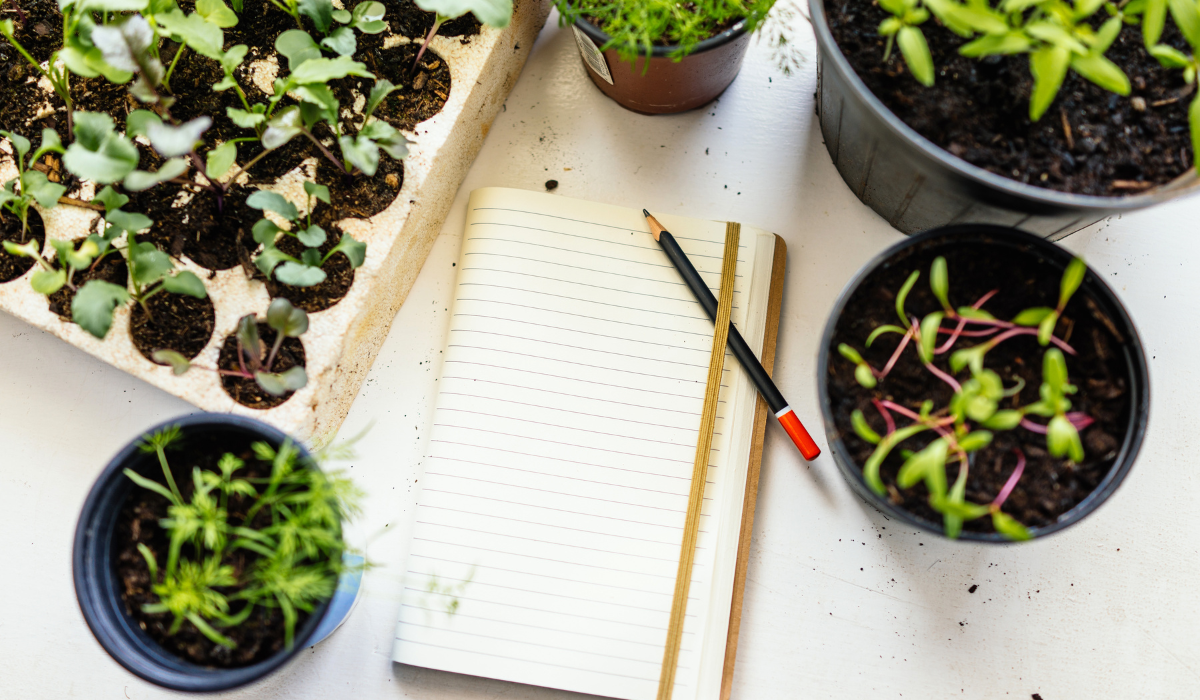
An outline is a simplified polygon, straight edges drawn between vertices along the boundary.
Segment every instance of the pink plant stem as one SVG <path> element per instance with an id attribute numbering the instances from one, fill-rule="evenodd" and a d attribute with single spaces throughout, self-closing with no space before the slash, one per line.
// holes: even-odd
<path id="1" fill-rule="evenodd" d="M 977 309 L 981 308 L 983 304 L 987 302 L 991 297 L 998 293 L 999 289 L 1000 288 L 996 288 L 983 295 L 983 296 L 972 305 L 972 308 Z"/>
<path id="2" fill-rule="evenodd" d="M 895 423 L 890 413 L 884 405 L 877 399 L 873 399 L 874 404 L 884 419 L 887 430 L 887 434 L 890 435 L 895 431 Z"/>
<path id="3" fill-rule="evenodd" d="M 959 322 L 955 330 L 951 332 L 950 336 L 945 343 L 934 351 L 934 355 L 943 354 L 949 350 L 955 343 L 963 331 L 966 322 L 966 318 L 960 318 Z M 939 328 L 939 332 L 945 332 L 945 329 Z"/>
<path id="4" fill-rule="evenodd" d="M 926 369 L 943 381 L 945 382 L 957 393 L 961 392 L 961 385 L 951 376 L 936 367 L 931 363 L 926 363 L 925 365 Z"/>
<path id="5" fill-rule="evenodd" d="M 890 419 L 890 415 L 886 414 L 887 409 L 893 410 L 911 419 L 915 422 L 923 424 L 939 433 L 941 436 L 949 438 L 954 445 L 953 433 L 947 430 L 945 427 L 953 424 L 955 420 L 953 416 L 948 416 L 939 420 L 922 419 L 919 414 L 909 409 L 894 402 L 885 400 L 881 402 L 875 399 L 877 406 L 881 412 L 885 412 L 885 418 Z"/>
<path id="6" fill-rule="evenodd" d="M 964 337 L 985 337 L 994 335 L 1002 329 L 999 328 L 991 328 L 983 330 L 973 331 L 964 330 L 958 333 L 959 336 Z M 939 333 L 946 334 L 950 334 L 955 332 L 948 329 L 939 328 Z M 965 321 L 969 322 L 969 318 Z"/>
<path id="7" fill-rule="evenodd" d="M 1039 332 L 1034 328 L 1011 328 L 993 338 L 989 343 L 993 348 L 1000 343 L 1012 337 L 1020 335 L 1032 335 L 1036 336 Z M 1051 336 L 1051 342 L 1066 352 L 1072 355 L 1078 355 L 1071 346 L 1054 336 Z"/>
<path id="8" fill-rule="evenodd" d="M 1017 458 L 1017 464 L 1013 472 L 999 494 L 992 503 L 993 508 L 998 510 L 1014 489 L 1022 474 L 1026 464 L 1026 459 L 1022 451 L 1018 448 L 1014 448 Z"/>
<path id="9" fill-rule="evenodd" d="M 876 373 L 878 379 L 884 379 L 894 366 L 902 352 L 908 343 L 913 337 L 913 332 L 911 328 L 902 338 L 895 351 L 882 371 Z"/>
<path id="10" fill-rule="evenodd" d="M 1070 412 L 1066 414 L 1067 418 L 1077 430 L 1082 430 L 1090 426 L 1095 420 L 1083 412 Z"/>
<path id="11" fill-rule="evenodd" d="M 1019 425 L 1024 428 L 1032 432 L 1045 435 L 1047 432 L 1047 428 L 1039 424 L 1033 422 L 1026 418 L 1023 418 Z"/>

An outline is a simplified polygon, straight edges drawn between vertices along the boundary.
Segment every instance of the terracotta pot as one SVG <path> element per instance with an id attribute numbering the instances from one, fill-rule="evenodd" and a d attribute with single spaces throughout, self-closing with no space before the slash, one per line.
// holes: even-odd
<path id="1" fill-rule="evenodd" d="M 693 52 L 677 62 L 669 56 L 677 47 L 654 47 L 649 56 L 639 55 L 634 62 L 623 61 L 615 49 L 598 51 L 611 37 L 581 17 L 573 27 L 589 77 L 603 93 L 625 108 L 644 114 L 678 113 L 702 106 L 717 98 L 738 75 L 751 35 L 744 30 L 744 21 L 698 44 Z"/>

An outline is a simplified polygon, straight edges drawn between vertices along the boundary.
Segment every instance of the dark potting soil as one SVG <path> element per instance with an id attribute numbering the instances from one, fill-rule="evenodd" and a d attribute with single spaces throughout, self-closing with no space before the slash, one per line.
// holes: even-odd
<path id="1" fill-rule="evenodd" d="M 248 268 L 251 264 L 251 252 L 259 245 L 252 239 L 251 228 L 262 216 L 262 212 L 247 206 L 246 199 L 256 189 L 238 185 L 232 187 L 219 206 L 217 197 L 208 190 L 168 184 L 138 194 L 136 200 L 125 208 L 143 212 L 155 222 L 148 232 L 141 234 L 140 239 L 151 241 L 174 257 L 184 255 L 208 270 L 225 270 L 241 265 Z M 191 195 L 191 199 L 181 206 L 175 206 L 181 191 Z"/>
<path id="2" fill-rule="evenodd" d="M 36 85 L 40 74 L 14 47 L 4 40 L 0 40 L 0 85 L 4 86 L 6 99 L 0 102 L 0 130 L 15 131 L 35 140 L 43 126 L 55 126 L 43 119 L 33 128 L 35 114 L 46 101 L 44 94 Z M 55 0 L 22 0 L 19 4 L 24 20 L 12 3 L 5 3 L 0 19 L 11 19 L 15 26 L 15 39 L 39 62 L 46 61 L 61 44 L 62 17 Z"/>
<path id="3" fill-rule="evenodd" d="M 947 406 L 954 392 L 924 368 L 910 343 L 889 375 L 870 391 L 854 381 L 854 365 L 840 356 L 836 348 L 843 341 L 858 350 L 873 367 L 882 370 L 898 344 L 899 334 L 882 334 L 869 349 L 863 345 L 871 331 L 882 324 L 896 324 L 895 295 L 913 269 L 922 273 L 906 302 L 907 311 L 918 318 L 941 308 L 929 289 L 929 266 L 938 253 L 947 257 L 950 283 L 950 302 L 955 306 L 969 305 L 994 288 L 1000 291 L 982 307 L 1002 319 L 1011 318 L 1024 308 L 1057 305 L 1060 272 L 1047 263 L 1002 247 L 973 246 L 949 251 L 924 249 L 874 272 L 852 295 L 838 322 L 830 347 L 828 386 L 836 427 L 853 461 L 861 467 L 875 448 L 855 434 L 850 417 L 853 409 L 861 409 L 872 427 L 882 436 L 885 424 L 872 399 L 890 400 L 916 411 L 925 399 L 933 399 L 936 410 Z M 1128 371 L 1116 327 L 1081 290 L 1069 302 L 1055 332 L 1079 353 L 1066 356 L 1069 380 L 1078 387 L 1070 410 L 1084 412 L 1096 421 L 1081 432 L 1086 457 L 1079 465 L 1048 455 L 1045 436 L 1021 428 L 994 432 L 994 442 L 973 455 L 965 496 L 969 502 L 988 504 L 996 497 L 1016 466 L 1015 447 L 1023 451 L 1027 459 L 1025 472 L 1001 509 L 1028 527 L 1048 526 L 1090 494 L 1107 474 L 1125 437 L 1130 407 Z M 1001 403 L 1002 409 L 1038 402 L 1044 351 L 1033 336 L 1018 336 L 1000 344 L 986 355 L 985 367 L 998 372 L 1007 388 L 1023 379 L 1025 386 L 1018 395 Z M 893 503 L 940 528 L 943 518 L 930 507 L 924 483 L 900 491 L 894 481 L 904 458 L 894 449 L 880 471 Z M 965 531 L 993 532 L 991 519 L 986 517 L 965 523 Z M 901 444 L 916 452 L 933 440 L 924 432 Z M 950 374 L 948 352 L 935 358 L 936 367 Z M 954 349 L 971 347 L 984 339 L 960 338 Z M 957 462 L 947 467 L 947 481 L 952 485 L 959 471 Z M 971 376 L 966 368 L 956 376 L 960 382 Z M 899 427 L 910 421 L 893 413 Z M 1030 416 L 1031 420 L 1045 426 L 1046 419 Z"/>
<path id="4" fill-rule="evenodd" d="M 114 565 L 126 610 L 149 636 L 168 651 L 199 665 L 228 668 L 246 666 L 266 659 L 285 648 L 283 614 L 276 609 L 257 607 L 243 624 L 219 630 L 237 644 L 232 650 L 213 643 L 187 620 L 175 634 L 168 634 L 174 619 L 170 613 L 148 613 L 141 611 L 144 605 L 160 602 L 152 591 L 149 570 L 136 545 L 143 544 L 150 548 L 161 567 L 167 562 L 169 540 L 159 521 L 166 517 L 169 503 L 162 495 L 134 486 L 118 515 L 113 537 Z M 190 499 L 193 489 L 192 466 L 216 472 L 219 458 L 227 452 L 242 458 L 247 465 L 236 474 L 241 478 L 266 478 L 270 476 L 271 464 L 256 459 L 247 439 L 226 437 L 219 442 L 212 438 L 191 437 L 186 445 L 186 456 L 173 452 L 173 476 L 185 499 Z M 228 522 L 235 526 L 248 525 L 258 530 L 270 523 L 270 513 L 264 508 L 250 524 L 244 520 L 252 500 L 233 494 L 228 503 Z M 222 563 L 234 567 L 235 577 L 253 565 L 260 556 L 243 548 L 223 557 Z M 150 469 L 143 475 L 163 483 L 161 471 Z M 297 630 L 310 615 L 298 610 Z M 192 554 L 191 545 L 184 545 L 182 555 Z M 238 588 L 222 589 L 226 596 L 236 592 Z M 237 603 L 233 603 L 233 613 L 240 609 Z"/>
<path id="5" fill-rule="evenodd" d="M 91 267 L 77 271 L 73 277 L 72 282 L 78 290 L 87 282 L 93 280 L 105 281 L 116 285 L 125 288 L 128 282 L 128 266 L 124 257 L 118 252 L 113 251 L 103 257 Z M 76 292 L 65 286 L 48 297 L 49 310 L 69 322 L 72 318 L 71 304 Z"/>
<path id="6" fill-rule="evenodd" d="M 333 221 L 350 217 L 367 218 L 382 211 L 391 205 L 403 184 L 404 174 L 403 161 L 398 161 L 381 151 L 378 169 L 374 177 L 350 176 L 322 156 L 317 158 L 317 182 L 326 183 L 329 188 L 332 204 L 329 208 L 318 204 L 317 215 L 323 218 L 327 216 Z M 329 226 L 322 223 L 328 231 Z"/>
<path id="7" fill-rule="evenodd" d="M 1192 149 L 1187 123 L 1190 88 L 1182 81 L 1182 71 L 1165 69 L 1146 52 L 1140 30 L 1127 26 L 1105 56 L 1124 69 L 1133 86 L 1130 97 L 1109 93 L 1070 71 L 1053 103 L 1038 122 L 1031 122 L 1028 115 L 1032 83 L 1027 56 L 964 58 L 956 52 L 967 41 L 931 20 L 922 25 L 937 70 L 935 86 L 926 89 L 909 74 L 898 50 L 884 63 L 885 38 L 876 31 L 881 21 L 890 16 L 876 4 L 858 0 L 827 0 L 825 5 L 832 34 L 844 55 L 864 83 L 895 115 L 927 139 L 972 164 L 1017 181 L 1065 192 L 1102 196 L 1131 195 L 1181 176 L 1192 164 Z M 1160 42 L 1190 52 L 1176 27 L 1169 21 Z"/>
<path id="8" fill-rule="evenodd" d="M 222 386 L 233 399 L 244 405 L 254 409 L 267 409 L 280 405 L 289 399 L 294 392 L 290 392 L 282 396 L 274 396 L 262 390 L 254 379 L 228 375 L 221 375 Z M 272 372 L 279 373 L 297 366 L 304 366 L 306 357 L 302 342 L 297 338 L 285 338 L 271 368 Z M 228 370 L 240 370 L 236 334 L 230 334 L 224 341 L 218 360 L 218 368 Z M 264 360 L 274 343 L 277 334 L 265 322 L 258 322 L 258 332 L 265 349 Z"/>
<path id="9" fill-rule="evenodd" d="M 408 44 L 386 49 L 382 47 L 384 34 L 360 37 L 357 56 L 377 78 L 384 78 L 400 87 L 386 98 L 374 114 L 399 129 L 411 131 L 420 123 L 429 119 L 441 111 L 450 95 L 451 77 L 447 62 L 432 49 L 426 49 L 419 64 L 414 64 L 420 43 Z M 331 86 L 342 104 L 353 104 L 352 87 L 364 96 L 369 93 L 374 81 L 366 78 L 351 77 L 337 81 Z"/>
<path id="10" fill-rule="evenodd" d="M 138 304 L 134 304 L 131 316 L 130 334 L 134 345 L 143 356 L 153 361 L 152 354 L 158 350 L 173 350 L 190 359 L 198 355 L 208 343 L 215 329 L 215 310 L 211 298 L 197 298 L 186 295 L 161 292 L 150 298 L 146 303 L 149 313 Z"/>
<path id="11" fill-rule="evenodd" d="M 343 254 L 339 253 L 330 258 L 322 268 L 327 276 L 324 282 L 310 287 L 297 287 L 280 283 L 273 277 L 265 282 L 271 298 L 284 297 L 294 305 L 310 313 L 322 311 L 335 305 L 347 294 L 353 282 L 355 270 L 351 266 L 349 259 Z M 284 236 L 277 242 L 277 247 L 283 252 L 299 259 L 306 247 L 292 236 Z M 337 230 L 325 226 L 328 235 L 326 242 L 319 249 L 323 256 L 336 245 L 340 235 Z"/>
<path id="12" fill-rule="evenodd" d="M 389 25 L 390 31 L 396 35 L 408 37 L 420 43 L 431 29 L 435 20 L 435 13 L 421 10 L 412 0 L 381 0 L 386 8 L 384 19 Z M 481 23 L 472 13 L 468 12 L 460 17 L 443 23 L 438 31 L 438 36 L 457 37 L 471 37 L 479 34 L 481 30 Z"/>
<path id="13" fill-rule="evenodd" d="M 43 220 L 34 208 L 30 207 L 28 211 L 27 226 L 23 231 L 20 219 L 7 212 L 0 212 L 0 241 L 9 241 L 23 245 L 32 239 L 38 241 L 39 251 L 45 248 L 45 232 Z M 11 255 L 0 246 L 0 283 L 9 282 L 20 277 L 37 263 L 33 258 Z"/>

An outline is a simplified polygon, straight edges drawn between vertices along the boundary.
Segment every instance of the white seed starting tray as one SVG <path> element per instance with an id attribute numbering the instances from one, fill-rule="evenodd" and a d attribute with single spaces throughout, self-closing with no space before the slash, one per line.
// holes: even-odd
<path id="1" fill-rule="evenodd" d="M 207 411 L 236 413 L 256 417 L 316 446 L 331 440 L 341 424 L 441 228 L 457 190 L 513 85 L 549 12 L 549 0 L 519 0 L 510 25 L 501 31 L 486 26 L 465 44 L 460 37 L 435 37 L 429 48 L 449 63 L 452 89 L 442 111 L 404 134 L 414 143 L 404 164 L 404 181 L 394 202 L 370 219 L 348 219 L 338 222 L 342 230 L 367 244 L 366 257 L 345 297 L 330 309 L 309 314 L 310 326 L 303 338 L 309 383 L 279 406 L 259 411 L 239 404 L 225 392 L 216 373 L 194 369 L 181 377 L 147 359 L 134 347 L 129 334 L 131 305 L 119 309 L 106 339 L 100 340 L 49 310 L 47 299 L 30 288 L 29 278 L 36 266 L 19 278 L 0 285 L 0 309 Z M 178 263 L 203 278 L 216 312 L 215 330 L 208 344 L 192 362 L 197 367 L 215 368 L 222 343 L 235 329 L 239 317 L 253 313 L 264 317 L 270 298 L 263 282 L 249 279 L 241 267 L 211 273 L 185 257 Z M 90 210 L 62 205 L 42 213 L 48 238 L 77 239 L 87 235 L 99 214 Z M 271 187 L 305 210 L 303 184 L 314 167 L 310 158 Z M 0 183 L 16 176 L 10 143 L 0 140 Z M 95 192 L 89 182 L 79 196 L 87 200 Z M 36 147 L 41 134 L 29 134 Z"/>

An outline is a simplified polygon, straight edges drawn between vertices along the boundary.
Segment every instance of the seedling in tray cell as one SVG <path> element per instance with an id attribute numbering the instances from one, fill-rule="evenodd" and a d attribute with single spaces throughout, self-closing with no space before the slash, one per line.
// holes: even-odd
<path id="1" fill-rule="evenodd" d="M 308 316 L 303 310 L 295 307 L 285 298 L 276 298 L 270 303 L 266 318 L 267 324 L 275 333 L 274 343 L 268 348 L 259 335 L 257 317 L 252 314 L 240 318 L 235 332 L 238 364 L 236 369 L 208 369 L 223 375 L 238 377 L 255 381 L 262 390 L 273 396 L 281 396 L 304 387 L 307 383 L 307 375 L 303 366 L 296 366 L 282 372 L 272 371 L 285 338 L 298 338 L 308 330 Z M 196 366 L 181 354 L 168 348 L 153 352 L 153 360 L 161 364 L 171 366 L 176 375 L 181 375 Z"/>
<path id="2" fill-rule="evenodd" d="M 480 22 L 496 28 L 504 28 L 510 23 L 513 10 L 512 0 L 415 0 L 417 6 L 422 10 L 435 13 L 435 21 L 416 54 L 411 72 L 414 73 L 430 43 L 442 25 L 446 22 L 457 18 L 469 12 L 473 13 Z"/>
<path id="3" fill-rule="evenodd" d="M 982 307 L 1000 290 L 992 290 L 968 306 L 955 307 L 950 303 L 949 275 L 945 258 L 937 257 L 930 267 L 930 289 L 942 308 L 919 319 L 908 314 L 904 305 L 920 274 L 915 270 L 897 293 L 895 306 L 900 325 L 879 325 L 865 340 L 869 348 L 881 335 L 898 334 L 902 337 L 885 367 L 876 371 L 854 348 L 842 343 L 838 353 L 855 365 L 855 380 L 866 389 L 875 389 L 889 374 L 910 344 L 925 369 L 954 392 L 947 406 L 938 408 L 928 399 L 917 410 L 881 397 L 871 400 L 885 427 L 883 436 L 873 429 L 861 409 L 854 410 L 850 418 L 856 435 L 877 447 L 863 466 L 863 481 L 880 496 L 888 492 L 879 472 L 886 458 L 899 447 L 905 459 L 896 476 L 896 486 L 905 490 L 924 482 L 931 506 L 943 516 L 946 535 L 957 538 L 965 521 L 990 516 L 996 531 L 1011 539 L 1028 539 L 1028 529 L 1000 509 L 1024 473 L 1027 458 L 1018 447 L 1010 452 L 1014 462 L 1010 478 L 991 502 L 984 504 L 966 502 L 967 479 L 975 453 L 992 443 L 995 433 L 1020 429 L 1045 435 L 1050 455 L 1079 463 L 1085 458 L 1079 432 L 1094 421 L 1084 413 L 1071 411 L 1069 396 L 1077 391 L 1068 381 L 1065 353 L 1075 355 L 1075 349 L 1053 334 L 1067 303 L 1083 281 L 1086 267 L 1081 259 L 1073 259 L 1062 276 L 1057 308 L 1040 307 L 1023 310 L 1010 321 L 1001 321 Z M 988 352 L 1003 342 L 1018 336 L 1035 336 L 1042 346 L 1054 345 L 1044 352 L 1040 401 L 1021 406 L 1015 403 L 1025 384 L 1020 378 L 1008 388 L 999 374 L 983 365 Z M 918 435 L 932 432 L 937 436 L 918 451 L 905 450 L 901 444 Z M 953 375 L 934 365 L 935 358 L 953 350 L 948 361 Z M 955 345 L 964 338 L 987 338 L 972 347 L 954 350 Z M 958 473 L 952 485 L 947 482 L 947 468 L 957 463 Z M 1050 418 L 1045 426 L 1029 419 L 1028 415 Z M 969 369 L 970 377 L 960 381 L 956 375 Z M 904 426 L 897 423 L 896 416 L 909 420 Z"/>
<path id="4" fill-rule="evenodd" d="M 327 234 L 322 227 L 312 222 L 312 212 L 318 200 L 327 204 L 330 200 L 328 187 L 305 181 L 304 188 L 308 198 L 308 211 L 306 217 L 301 217 L 296 207 L 281 195 L 267 191 L 257 191 L 248 198 L 247 204 L 253 208 L 274 212 L 291 224 L 291 230 L 283 230 L 271 220 L 265 217 L 255 224 L 252 231 L 255 240 L 264 247 L 255 259 L 255 264 L 262 273 L 285 284 L 301 287 L 313 286 L 324 281 L 327 275 L 321 267 L 335 254 L 344 253 L 354 269 L 361 266 L 365 258 L 366 244 L 358 241 L 344 232 L 335 246 L 322 256 L 319 249 L 326 243 Z M 294 237 L 306 247 L 299 260 L 279 250 L 275 242 L 280 235 Z"/>
<path id="5" fill-rule="evenodd" d="M 0 190 L 0 211 L 7 212 L 17 218 L 21 223 L 20 243 L 24 244 L 27 238 L 29 209 L 35 201 L 45 209 L 53 208 L 66 191 L 65 186 L 50 181 L 45 174 L 32 167 L 47 153 L 61 153 L 65 152 L 57 133 L 51 129 L 43 129 L 41 144 L 27 161 L 32 145 L 30 141 L 19 134 L 7 131 L 0 131 L 0 136 L 8 138 L 14 151 L 14 160 L 19 176 L 6 182 Z"/>

